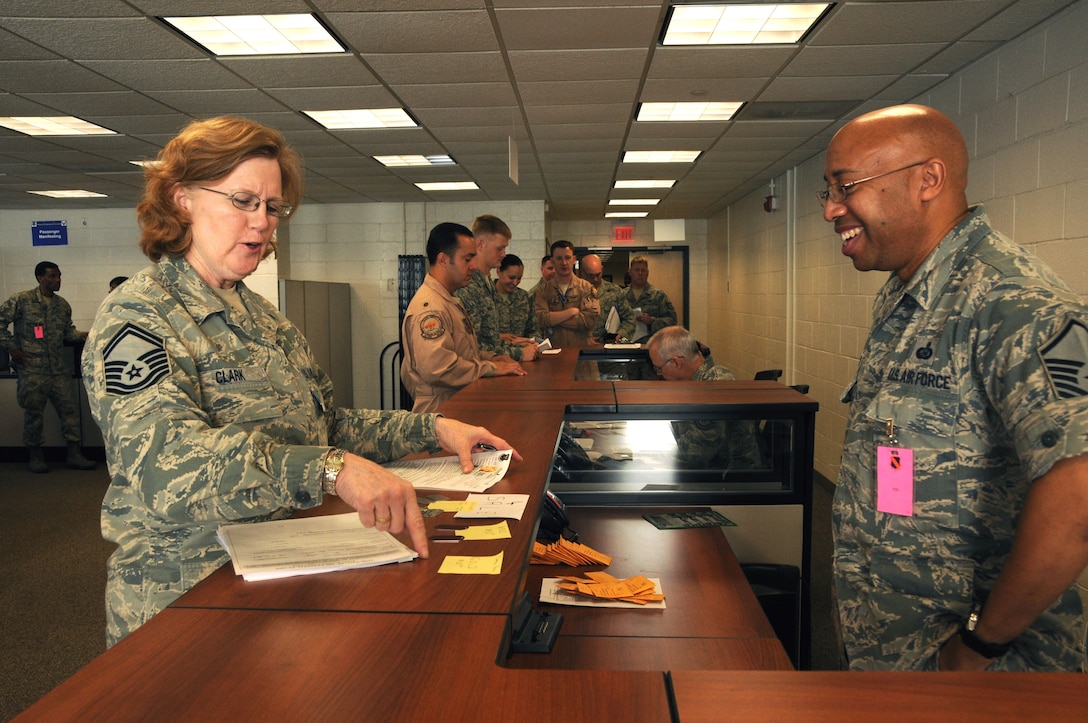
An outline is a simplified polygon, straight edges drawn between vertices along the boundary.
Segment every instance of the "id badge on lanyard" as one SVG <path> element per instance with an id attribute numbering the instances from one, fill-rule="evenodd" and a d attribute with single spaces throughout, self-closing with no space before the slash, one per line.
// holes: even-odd
<path id="1" fill-rule="evenodd" d="M 877 511 L 904 516 L 913 516 L 913 449 L 900 447 L 895 433 L 894 420 L 890 418 L 886 420 L 885 434 L 887 439 L 886 445 L 878 445 L 876 459 Z"/>

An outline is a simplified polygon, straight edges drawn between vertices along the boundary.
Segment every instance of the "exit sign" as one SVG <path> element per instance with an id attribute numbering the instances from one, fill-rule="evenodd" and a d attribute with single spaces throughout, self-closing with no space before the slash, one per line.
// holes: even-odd
<path id="1" fill-rule="evenodd" d="M 634 226 L 614 226 L 614 232 L 613 241 L 620 242 L 634 241 Z"/>

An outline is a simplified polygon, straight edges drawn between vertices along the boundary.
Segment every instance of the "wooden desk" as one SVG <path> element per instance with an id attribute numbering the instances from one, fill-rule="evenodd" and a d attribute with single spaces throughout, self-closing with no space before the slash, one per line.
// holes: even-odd
<path id="1" fill-rule="evenodd" d="M 216 573 L 24 712 L 18 721 L 154 720 L 381 721 L 644 721 L 750 719 L 828 720 L 1009 718 L 1082 719 L 1088 706 L 1086 677 L 1072 674 L 888 674 L 763 672 L 739 668 L 784 668 L 784 654 L 742 586 L 708 561 L 733 558 L 723 539 L 687 531 L 662 532 L 631 523 L 632 510 L 602 512 L 593 525 L 573 511 L 588 543 L 614 555 L 613 574 L 658 573 L 670 597 L 665 615 L 623 610 L 597 617 L 564 607 L 565 624 L 551 655 L 517 656 L 503 667 L 511 608 L 522 590 L 554 571 L 526 567 L 535 518 L 565 406 L 573 399 L 598 400 L 630 394 L 632 403 L 645 403 L 651 396 L 675 400 L 684 387 L 646 382 L 574 382 L 575 349 L 533 363 L 528 377 L 482 380 L 461 391 L 442 408 L 450 416 L 486 426 L 514 445 L 525 458 L 494 490 L 530 494 L 531 503 L 522 522 L 513 525 L 502 575 L 492 578 L 435 575 L 441 555 L 467 552 L 467 544 L 433 547 L 430 561 L 263 583 L 243 583 L 227 568 Z M 795 392 L 775 383 L 735 383 L 730 394 L 757 392 L 790 403 Z M 316 512 L 343 511 L 336 500 Z M 545 664 L 564 669 L 518 670 Z"/>
<path id="2" fill-rule="evenodd" d="M 238 610 L 167 609 L 76 674 L 19 717 L 19 721 L 104 720 L 145 721 L 439 721 L 478 720 L 571 721 L 573 712 L 595 710 L 617 720 L 668 721 L 669 711 L 663 675 L 656 673 L 550 671 L 546 673 L 506 670 L 495 664 L 495 652 L 501 648 L 507 620 L 504 616 L 475 615 L 351 614 Z"/>
<path id="3" fill-rule="evenodd" d="M 564 617 L 561 631 L 551 655 L 513 654 L 506 665 L 516 668 L 554 668 L 652 670 L 699 669 L 741 669 L 792 670 L 789 659 L 762 611 L 719 527 L 660 531 L 641 516 L 658 510 L 646 508 L 568 508 L 572 528 L 580 533 L 579 541 L 614 557 L 610 567 L 569 568 L 548 566 L 530 566 L 527 587 L 532 600 L 538 600 L 542 578 L 602 569 L 619 578 L 640 574 L 659 579 L 667 597 L 665 610 L 633 609 L 594 609 L 570 606 L 539 606 Z"/>
<path id="4" fill-rule="evenodd" d="M 888 672 L 884 673 L 828 672 L 785 673 L 742 671 L 728 674 L 683 670 L 670 675 L 680 719 L 685 723 L 717 723 L 725 719 L 743 721 L 908 721 L 947 722 L 1006 720 L 1070 721 L 1083 720 L 1088 709 L 1088 682 L 1082 673 L 928 673 Z"/>

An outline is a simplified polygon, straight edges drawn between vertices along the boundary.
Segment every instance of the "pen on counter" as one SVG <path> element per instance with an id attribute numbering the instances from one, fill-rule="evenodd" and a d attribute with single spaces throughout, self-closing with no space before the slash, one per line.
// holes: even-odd
<path id="1" fill-rule="evenodd" d="M 429 538 L 431 542 L 446 543 L 456 543 L 462 541 L 464 538 L 458 535 L 434 535 Z"/>
<path id="2" fill-rule="evenodd" d="M 470 525 L 444 524 L 436 525 L 436 529 L 440 530 L 453 531 L 467 529 Z"/>

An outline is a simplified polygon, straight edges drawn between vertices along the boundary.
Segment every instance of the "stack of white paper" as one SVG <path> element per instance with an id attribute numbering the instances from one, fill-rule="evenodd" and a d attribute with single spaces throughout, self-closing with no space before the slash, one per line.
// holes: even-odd
<path id="1" fill-rule="evenodd" d="M 283 520 L 249 524 L 221 525 L 218 529 L 219 540 L 230 555 L 236 573 L 248 581 L 271 579 L 339 570 L 368 567 L 409 561 L 418 557 L 418 553 L 404 545 L 389 533 L 364 527 L 355 512 L 342 514 Z"/>

